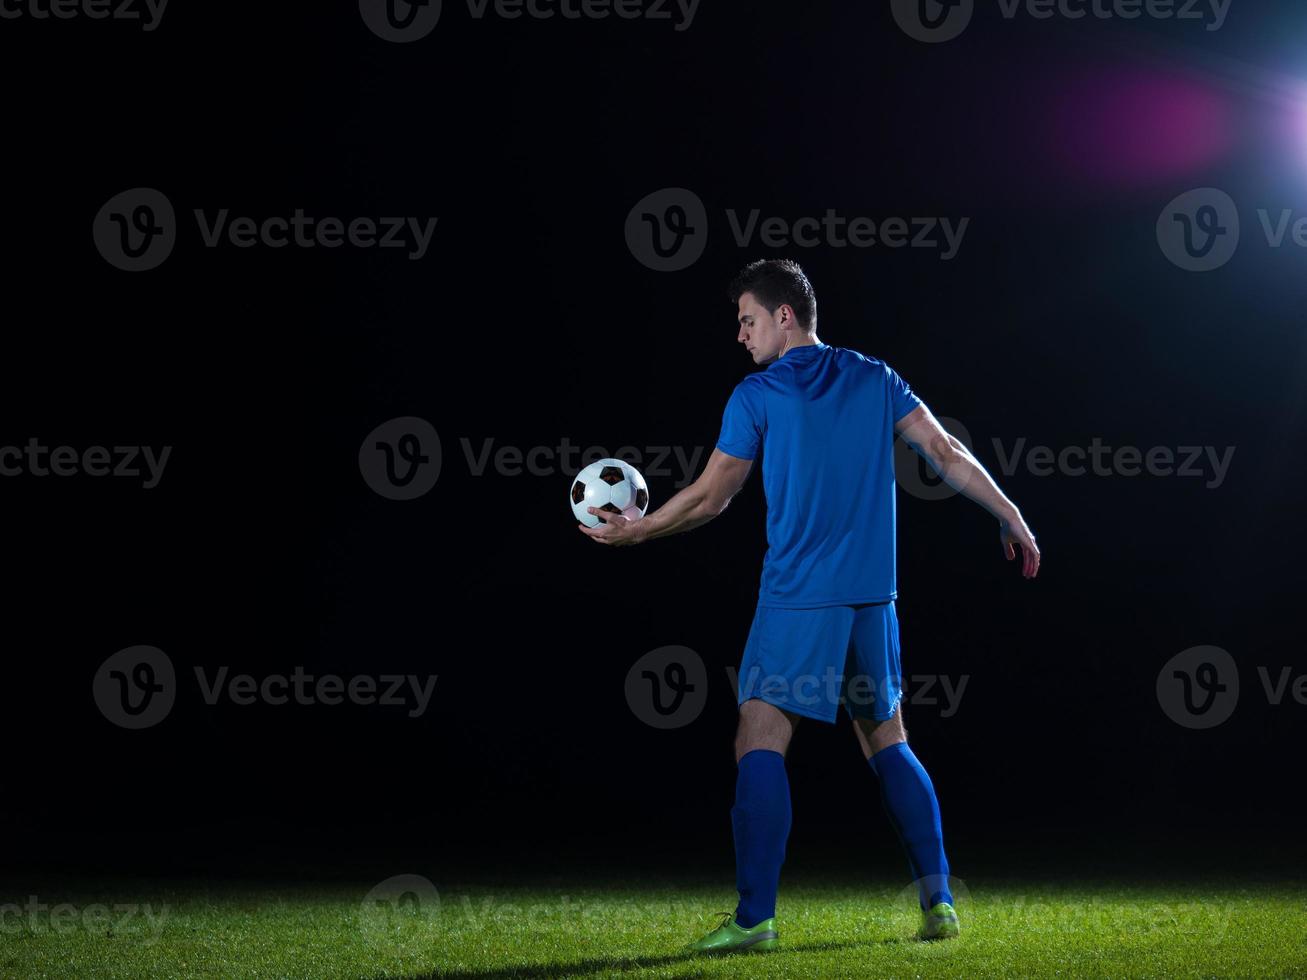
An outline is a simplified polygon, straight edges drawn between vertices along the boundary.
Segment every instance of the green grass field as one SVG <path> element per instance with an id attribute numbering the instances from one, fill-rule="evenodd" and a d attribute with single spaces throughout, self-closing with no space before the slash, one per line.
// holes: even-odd
<path id="1" fill-rule="evenodd" d="M 372 884 L 301 887 L 224 884 L 100 886 L 70 885 L 34 897 L 7 886 L 0 896 L 0 977 L 553 977 L 557 976 L 704 977 L 720 976 L 1031 977 L 1283 977 L 1307 975 L 1307 912 L 1300 887 L 1246 883 L 1173 886 L 1101 883 L 1039 887 L 1008 880 L 971 880 L 958 892 L 964 934 L 956 940 L 928 945 L 912 939 L 917 920 L 910 894 L 897 888 L 822 884 L 819 878 L 792 876 L 781 893 L 781 951 L 708 960 L 687 958 L 676 952 L 684 942 L 715 924 L 710 913 L 733 906 L 730 885 L 675 887 L 665 882 L 598 887 L 576 881 L 555 880 L 525 888 L 449 883 L 420 904 L 365 901 Z"/>

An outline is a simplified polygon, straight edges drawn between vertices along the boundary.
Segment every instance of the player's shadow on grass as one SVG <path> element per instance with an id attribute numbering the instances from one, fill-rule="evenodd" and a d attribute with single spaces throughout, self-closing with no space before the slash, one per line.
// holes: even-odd
<path id="1" fill-rule="evenodd" d="M 647 957 L 590 959 L 558 964 L 525 964 L 476 970 L 428 973 L 408 976 L 407 980 L 498 980 L 510 978 L 529 980 L 567 976 L 582 976 L 596 974 L 618 974 L 631 970 L 670 966 L 678 963 L 701 964 L 707 960 L 720 958 L 746 962 L 756 955 L 770 961 L 777 959 L 783 960 L 794 953 L 838 951 L 900 944 L 909 941 L 898 937 L 886 937 L 878 939 L 785 945 L 775 952 L 763 954 L 736 954 L 720 957 L 706 957 L 683 953 Z"/>

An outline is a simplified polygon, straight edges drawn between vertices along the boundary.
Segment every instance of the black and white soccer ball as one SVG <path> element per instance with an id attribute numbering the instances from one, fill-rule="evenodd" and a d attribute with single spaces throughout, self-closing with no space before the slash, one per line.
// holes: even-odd
<path id="1" fill-rule="evenodd" d="M 575 518 L 587 527 L 596 527 L 602 522 L 597 515 L 590 514 L 587 508 L 592 507 L 614 514 L 620 514 L 632 520 L 639 519 L 647 510 L 649 498 L 646 482 L 637 469 L 620 459 L 604 458 L 589 464 L 577 474 L 570 491 L 570 502 Z"/>

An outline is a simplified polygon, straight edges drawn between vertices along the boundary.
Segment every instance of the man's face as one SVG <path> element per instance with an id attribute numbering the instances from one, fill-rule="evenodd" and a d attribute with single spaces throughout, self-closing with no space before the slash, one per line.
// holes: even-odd
<path id="1" fill-rule="evenodd" d="M 765 365 L 777 359 L 784 351 L 788 332 L 796 328 L 796 322 L 791 308 L 783 303 L 771 314 L 757 300 L 751 292 L 740 295 L 738 303 L 738 317 L 739 329 L 737 340 L 745 346 L 756 364 Z"/>

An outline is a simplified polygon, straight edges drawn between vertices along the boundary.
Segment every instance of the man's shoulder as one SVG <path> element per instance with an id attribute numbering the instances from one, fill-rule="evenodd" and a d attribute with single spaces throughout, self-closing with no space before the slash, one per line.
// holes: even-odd
<path id="1" fill-rule="evenodd" d="M 759 393 L 776 384 L 776 376 L 765 370 L 748 373 L 734 386 L 734 391 L 747 395 Z"/>
<path id="2" fill-rule="evenodd" d="M 830 350 L 840 370 L 865 381 L 869 380 L 873 383 L 887 383 L 892 373 L 892 368 L 882 359 L 852 348 L 831 346 Z"/>
<path id="3" fill-rule="evenodd" d="M 831 350 L 836 356 L 854 363 L 864 364 L 871 367 L 881 369 L 887 366 L 884 361 L 872 355 L 850 348 L 832 346 Z"/>

